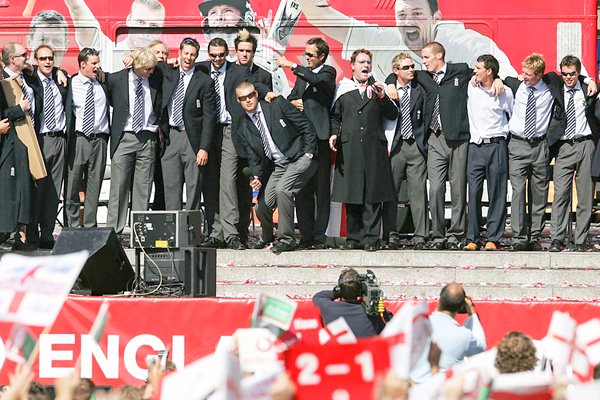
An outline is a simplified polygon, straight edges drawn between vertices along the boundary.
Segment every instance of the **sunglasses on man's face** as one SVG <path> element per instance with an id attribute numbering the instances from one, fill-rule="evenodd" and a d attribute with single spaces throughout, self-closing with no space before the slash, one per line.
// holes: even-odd
<path id="1" fill-rule="evenodd" d="M 54 61 L 54 56 L 43 56 L 36 58 L 40 61 Z"/>
<path id="2" fill-rule="evenodd" d="M 247 100 L 252 99 L 256 96 L 256 92 L 252 92 L 247 95 L 238 97 L 238 101 L 243 102 L 245 102 Z"/>
<path id="3" fill-rule="evenodd" d="M 415 65 L 413 64 L 409 65 L 405 65 L 400 67 L 401 70 L 405 70 L 414 69 L 415 67 Z"/>
<path id="4" fill-rule="evenodd" d="M 212 58 L 221 58 L 225 57 L 225 53 L 211 53 L 208 55 Z"/>
<path id="5" fill-rule="evenodd" d="M 562 76 L 570 76 L 572 77 L 576 75 L 578 71 L 566 72 L 561 71 Z"/>

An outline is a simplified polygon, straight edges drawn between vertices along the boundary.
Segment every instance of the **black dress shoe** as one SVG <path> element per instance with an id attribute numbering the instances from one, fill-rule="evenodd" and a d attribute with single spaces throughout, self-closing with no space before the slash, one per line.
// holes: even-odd
<path id="1" fill-rule="evenodd" d="M 375 244 L 368 244 L 364 245 L 364 250 L 369 252 L 373 252 L 377 251 L 377 245 Z"/>
<path id="2" fill-rule="evenodd" d="M 438 242 L 433 242 L 430 247 L 433 250 L 444 250 L 446 249 L 446 245 L 445 242 L 437 241 Z"/>
<path id="3" fill-rule="evenodd" d="M 524 242 L 514 242 L 510 248 L 510 251 L 527 251 L 528 249 L 528 244 Z"/>
<path id="4" fill-rule="evenodd" d="M 584 244 L 576 244 L 575 247 L 575 251 L 580 252 L 586 252 L 587 250 Z"/>
<path id="5" fill-rule="evenodd" d="M 556 239 L 552 241 L 550 246 L 548 250 L 550 252 L 560 252 L 563 248 L 563 243 L 559 240 Z"/>
<path id="6" fill-rule="evenodd" d="M 29 252 L 34 251 L 36 250 L 36 246 L 30 243 L 24 243 L 17 237 L 14 242 L 12 246 L 12 251 L 19 252 Z"/>
<path id="7" fill-rule="evenodd" d="M 255 238 L 250 241 L 246 245 L 248 249 L 264 249 L 265 247 L 268 243 L 267 243 L 260 239 L 256 238 Z"/>
<path id="8" fill-rule="evenodd" d="M 227 247 L 228 249 L 237 250 L 244 250 L 247 248 L 246 247 L 241 241 L 238 237 L 234 237 L 227 243 Z"/>
<path id="9" fill-rule="evenodd" d="M 46 249 L 51 250 L 53 249 L 55 244 L 55 240 L 50 240 L 46 241 L 41 241 L 39 242 L 37 247 L 41 249 Z"/>
<path id="10" fill-rule="evenodd" d="M 544 251 L 544 249 L 540 243 L 540 242 L 536 240 L 529 243 L 529 250 L 532 251 Z"/>
<path id="11" fill-rule="evenodd" d="M 447 242 L 446 247 L 447 250 L 453 250 L 451 251 L 459 250 L 459 247 L 458 243 L 454 242 Z"/>
<path id="12" fill-rule="evenodd" d="M 358 243 L 350 241 L 346 241 L 345 243 L 339 246 L 339 249 L 342 250 L 354 250 L 363 248 L 358 244 Z"/>
<path id="13" fill-rule="evenodd" d="M 399 248 L 399 244 L 394 241 L 390 240 L 383 248 L 383 249 L 388 250 L 398 250 Z M 365 250 L 367 250 L 366 247 L 365 245 Z"/>
<path id="14" fill-rule="evenodd" d="M 199 245 L 199 247 L 208 248 L 215 248 L 219 249 L 220 248 L 224 248 L 225 243 L 220 240 L 213 237 L 208 237 L 204 242 Z"/>
<path id="15" fill-rule="evenodd" d="M 424 250 L 425 246 L 425 242 L 418 242 L 414 244 L 414 250 L 419 250 L 417 251 Z"/>
<path id="16" fill-rule="evenodd" d="M 271 247 L 271 251 L 276 254 L 279 254 L 283 252 L 287 252 L 296 250 L 297 246 L 295 243 L 290 243 L 280 242 Z"/>
<path id="17" fill-rule="evenodd" d="M 298 245 L 297 248 L 299 250 L 309 250 L 313 249 L 314 243 L 314 241 L 312 240 L 301 240 Z"/>
<path id="18" fill-rule="evenodd" d="M 327 245 L 327 244 L 323 242 L 315 241 L 314 243 L 313 241 L 312 249 L 319 250 L 327 249 L 331 247 Z"/>

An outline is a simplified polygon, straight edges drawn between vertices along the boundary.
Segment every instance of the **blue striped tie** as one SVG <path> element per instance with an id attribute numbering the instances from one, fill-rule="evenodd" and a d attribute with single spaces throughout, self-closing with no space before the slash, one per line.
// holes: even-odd
<path id="1" fill-rule="evenodd" d="M 565 139 L 569 140 L 574 138 L 576 133 L 576 119 L 574 101 L 574 96 L 576 89 L 570 89 L 567 91 L 570 95 L 566 111 L 567 117 L 567 124 L 565 132 Z"/>
<path id="2" fill-rule="evenodd" d="M 434 106 L 432 114 L 432 119 L 430 124 L 430 128 L 433 132 L 437 132 L 441 128 L 439 120 L 440 116 L 440 108 L 439 87 L 438 89 L 438 93 L 435 99 Z M 431 74 L 438 86 L 439 86 L 441 79 L 441 71 Z"/>
<path id="3" fill-rule="evenodd" d="M 34 114 L 33 110 L 34 104 L 33 100 L 28 90 L 28 86 L 25 83 L 25 81 L 23 76 L 21 73 L 20 78 L 20 85 L 25 98 L 30 104 L 30 110 L 29 108 L 28 113 L 30 116 L 32 121 L 32 125 L 35 125 Z"/>
<path id="4" fill-rule="evenodd" d="M 175 126 L 179 126 L 183 124 L 183 105 L 185 93 L 185 87 L 184 82 L 185 72 L 181 71 L 180 76 L 177 87 L 175 92 L 173 101 L 172 110 L 173 121 Z"/>
<path id="5" fill-rule="evenodd" d="M 273 157 L 269 144 L 267 137 L 267 134 L 263 125 L 261 121 L 260 115 L 261 111 L 256 111 L 254 115 L 253 114 L 255 124 L 261 135 L 261 137 L 265 154 L 269 159 L 273 159 Z"/>
<path id="6" fill-rule="evenodd" d="M 55 131 L 56 129 L 55 101 L 55 99 L 53 95 L 53 91 L 51 85 L 51 81 L 48 77 L 44 81 L 45 85 L 44 90 L 44 98 L 43 102 L 44 116 L 44 121 L 46 128 L 50 131 Z"/>
<path id="7" fill-rule="evenodd" d="M 137 133 L 142 130 L 143 126 L 144 118 L 144 90 L 142 84 L 142 78 L 137 78 L 136 80 L 134 104 L 134 108 L 132 124 L 132 128 L 135 133 Z"/>
<path id="8" fill-rule="evenodd" d="M 82 127 L 82 132 L 85 136 L 89 136 L 94 132 L 95 120 L 95 112 L 94 89 L 93 80 L 89 80 L 85 83 L 88 85 L 85 99 L 84 108 Z"/>
<path id="9" fill-rule="evenodd" d="M 222 113 L 221 106 L 220 88 L 219 77 L 220 74 L 219 71 L 213 71 L 212 73 L 212 77 L 214 82 L 215 88 L 215 101 L 217 113 L 217 122 L 220 122 Z"/>
<path id="10" fill-rule="evenodd" d="M 413 133 L 411 120 L 410 115 L 410 95 L 408 90 L 408 86 L 406 86 L 401 89 L 405 92 L 404 93 L 401 100 L 401 134 L 403 139 L 409 139 L 413 137 Z"/>
<path id="11" fill-rule="evenodd" d="M 536 131 L 536 99 L 534 93 L 536 87 L 528 87 L 529 93 L 526 106 L 525 123 L 524 131 L 524 135 L 526 139 L 531 139 L 535 135 Z"/>

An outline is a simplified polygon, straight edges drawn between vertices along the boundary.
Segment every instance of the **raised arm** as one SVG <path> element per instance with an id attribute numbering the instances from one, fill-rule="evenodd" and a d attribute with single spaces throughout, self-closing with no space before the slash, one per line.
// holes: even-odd
<path id="1" fill-rule="evenodd" d="M 99 23 L 89 7 L 87 5 L 84 0 L 65 0 L 65 3 L 68 8 L 76 29 L 76 39 L 80 47 L 80 48 L 89 47 L 93 47 L 97 38 L 97 36 L 100 32 L 100 27 Z"/>

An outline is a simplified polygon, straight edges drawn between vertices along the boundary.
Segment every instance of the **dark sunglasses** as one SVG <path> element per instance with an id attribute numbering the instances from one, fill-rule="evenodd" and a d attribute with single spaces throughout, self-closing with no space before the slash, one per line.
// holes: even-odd
<path id="1" fill-rule="evenodd" d="M 304 52 L 304 55 L 310 58 L 317 57 L 317 55 L 309 52 Z"/>
<path id="2" fill-rule="evenodd" d="M 572 77 L 576 75 L 577 73 L 577 71 L 567 72 L 563 72 L 561 71 L 562 76 L 570 76 Z"/>
<path id="3" fill-rule="evenodd" d="M 201 47 L 200 46 L 197 40 L 193 38 L 189 37 L 187 37 L 183 39 L 181 43 L 183 45 L 191 45 L 197 48 Z"/>
<path id="4" fill-rule="evenodd" d="M 252 99 L 257 96 L 255 90 L 254 92 L 247 94 L 249 95 L 241 96 L 237 97 L 238 101 L 243 102 L 247 100 Z"/>
<path id="5" fill-rule="evenodd" d="M 405 65 L 400 67 L 401 70 L 405 70 L 414 69 L 415 67 L 415 65 L 413 64 L 409 65 Z"/>
<path id="6" fill-rule="evenodd" d="M 16 54 L 12 56 L 14 57 L 22 57 L 27 58 L 27 52 L 20 54 Z"/>
<path id="7" fill-rule="evenodd" d="M 36 58 L 40 61 L 54 61 L 54 56 L 43 56 Z"/>
<path id="8" fill-rule="evenodd" d="M 225 53 L 211 53 L 208 55 L 212 58 L 221 58 L 225 57 Z"/>

